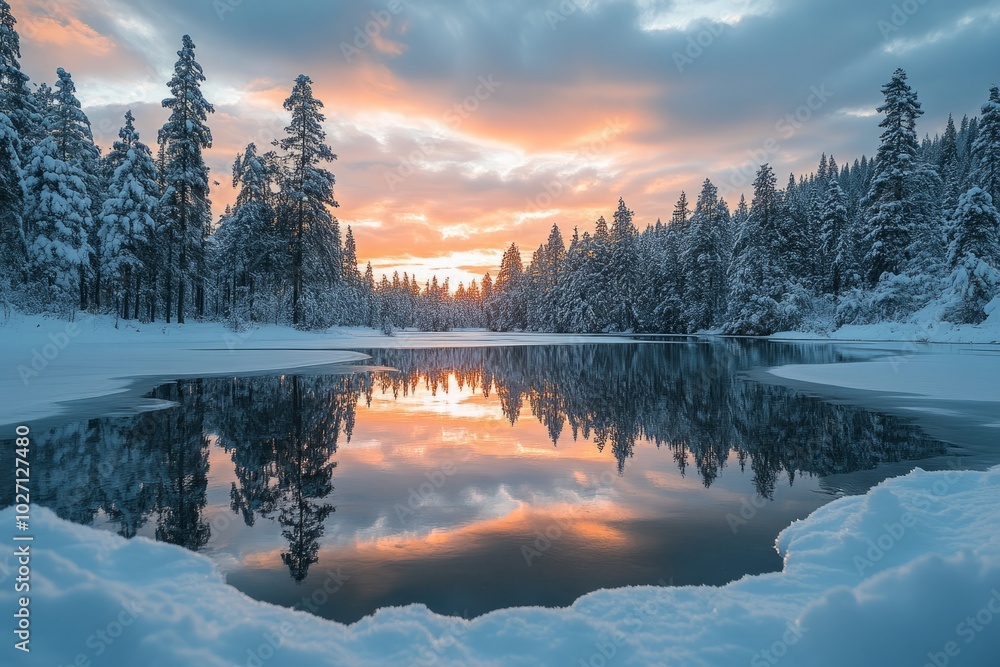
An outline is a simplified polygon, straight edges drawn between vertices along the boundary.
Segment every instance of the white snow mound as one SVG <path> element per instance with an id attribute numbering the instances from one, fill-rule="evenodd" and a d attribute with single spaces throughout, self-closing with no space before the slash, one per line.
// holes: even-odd
<path id="1" fill-rule="evenodd" d="M 478 666 L 581 665 L 916 665 L 993 665 L 1000 650 L 1000 467 L 986 472 L 916 472 L 881 483 L 864 496 L 839 498 L 781 532 L 776 544 L 786 561 L 782 572 L 748 577 L 721 587 L 638 587 L 593 592 L 566 609 L 523 608 L 500 610 L 469 621 L 439 616 L 420 606 L 384 609 L 350 627 L 251 600 L 227 585 L 208 558 L 140 537 L 127 541 L 109 533 L 65 522 L 42 508 L 32 510 L 31 655 L 4 646 L 4 664 L 189 666 L 408 665 Z M 0 590 L 0 607 L 6 615 L 16 609 L 16 563 L 9 558 Z M 0 511 L 0 525 L 14 526 L 14 510 Z"/>

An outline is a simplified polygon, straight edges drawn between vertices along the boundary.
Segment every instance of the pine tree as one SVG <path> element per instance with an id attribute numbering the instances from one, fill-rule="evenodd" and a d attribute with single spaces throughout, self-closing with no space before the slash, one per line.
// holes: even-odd
<path id="1" fill-rule="evenodd" d="M 953 270 L 947 284 L 952 303 L 944 315 L 953 322 L 978 324 L 987 317 L 985 307 L 1000 294 L 1000 213 L 994 205 L 992 197 L 979 187 L 974 187 L 961 197 L 958 207 L 952 217 L 952 228 L 954 236 L 949 247 L 948 260 Z"/>
<path id="2" fill-rule="evenodd" d="M 25 238 L 22 212 L 24 208 L 24 185 L 21 161 L 21 144 L 15 126 L 5 114 L 0 113 L 0 298 L 4 298 L 5 288 L 20 282 L 22 268 L 27 257 L 27 248 Z"/>
<path id="3" fill-rule="evenodd" d="M 704 182 L 691 219 L 689 231 L 684 240 L 685 244 L 680 256 L 680 262 L 687 291 L 684 297 L 684 315 L 689 331 L 697 331 L 711 328 L 718 323 L 723 315 L 726 291 L 726 277 L 731 249 L 726 246 L 729 215 L 725 202 L 718 197 L 718 190 L 707 178 Z"/>
<path id="4" fill-rule="evenodd" d="M 313 96 L 312 81 L 307 75 L 300 75 L 296 80 L 291 95 L 284 101 L 284 108 L 293 116 L 280 145 L 285 152 L 286 167 L 282 187 L 282 217 L 290 248 L 293 292 L 292 321 L 297 326 L 308 324 L 304 306 L 316 290 L 330 290 L 338 285 L 342 277 L 343 259 L 338 223 L 328 210 L 339 206 L 334 197 L 335 176 L 321 165 L 338 159 L 326 142 L 326 134 L 322 127 L 325 117 L 322 112 L 323 103 Z M 311 282 L 306 282 L 307 272 Z"/>
<path id="5" fill-rule="evenodd" d="M 761 166 L 754 181 L 754 197 L 745 222 L 740 231 L 734 248 L 733 262 L 730 268 L 730 301 L 724 329 L 728 334 L 769 335 L 785 325 L 778 302 L 784 294 L 786 278 L 783 274 L 777 256 L 780 251 L 779 221 L 780 211 L 780 198 L 776 189 L 776 179 L 770 166 L 766 164 Z"/>
<path id="6" fill-rule="evenodd" d="M 1000 88 L 993 86 L 990 90 L 989 100 L 983 105 L 978 125 L 978 134 L 971 146 L 972 166 L 972 181 L 990 195 L 994 202 L 1000 202 Z"/>
<path id="7" fill-rule="evenodd" d="M 932 202 L 940 181 L 937 175 L 919 156 L 920 151 L 915 130 L 916 121 L 923 113 L 916 94 L 907 83 L 906 73 L 898 68 L 891 79 L 882 89 L 886 102 L 876 110 L 886 115 L 879 125 L 884 129 L 874 164 L 874 174 L 863 204 L 868 225 L 867 241 L 869 248 L 865 260 L 868 283 L 874 287 L 883 273 L 899 274 L 910 266 L 926 248 L 922 247 L 934 235 L 931 226 L 939 223 Z"/>
<path id="8" fill-rule="evenodd" d="M 853 266 L 853 246 L 850 231 L 850 221 L 847 209 L 846 197 L 837 178 L 830 178 L 822 203 L 820 219 L 820 237 L 824 275 L 823 290 L 837 297 L 849 281 L 845 280 L 850 276 Z"/>
<path id="9" fill-rule="evenodd" d="M 90 295 L 94 298 L 96 306 L 100 307 L 100 288 L 99 241 L 95 222 L 100 216 L 100 208 L 105 192 L 105 184 L 101 176 L 100 151 L 94 143 L 90 122 L 76 96 L 76 88 L 70 74 L 60 67 L 51 104 L 47 106 L 45 124 L 56 145 L 60 160 L 78 170 L 82 177 L 83 187 L 81 192 L 90 202 L 90 214 L 82 222 L 87 225 L 82 231 L 87 240 L 86 248 L 89 254 L 80 266 L 80 309 L 87 309 Z"/>
<path id="10" fill-rule="evenodd" d="M 29 241 L 29 257 L 32 268 L 48 291 L 48 302 L 58 307 L 69 309 L 74 299 L 80 299 L 92 252 L 86 231 L 92 227 L 91 204 L 85 185 L 86 176 L 78 166 L 62 159 L 59 145 L 54 137 L 47 137 L 33 148 L 25 172 L 26 203 L 25 208 L 26 234 Z"/>
<path id="11" fill-rule="evenodd" d="M 348 226 L 344 242 L 344 262 L 342 274 L 349 283 L 355 284 L 359 283 L 361 279 L 361 275 L 358 268 L 357 247 L 353 232 L 350 226 Z"/>
<path id="12" fill-rule="evenodd" d="M 948 211 L 953 211 L 958 201 L 962 170 L 961 159 L 958 144 L 958 135 L 952 115 L 949 115 L 945 131 L 941 139 L 941 145 L 937 163 L 939 174 L 944 185 L 943 210 Z"/>
<path id="13" fill-rule="evenodd" d="M 275 225 L 275 196 L 272 192 L 278 180 L 277 156 L 272 152 L 259 154 L 256 144 L 252 143 L 233 162 L 233 187 L 237 189 L 235 206 L 216 232 L 220 272 L 224 281 L 223 298 L 231 325 L 238 328 L 249 322 L 262 320 L 266 314 L 258 312 L 259 292 L 270 291 L 272 295 L 281 294 L 281 276 L 285 268 L 283 247 Z M 276 313 L 267 312 L 267 318 L 277 320 Z"/>
<path id="14" fill-rule="evenodd" d="M 155 251 L 159 197 L 155 165 L 150 148 L 142 142 L 134 126 L 134 117 L 129 110 L 125 116 L 125 124 L 119 133 L 120 140 L 114 144 L 114 152 L 122 157 L 110 179 L 107 198 L 103 203 L 98 233 L 103 271 L 121 317 L 125 319 L 138 318 L 143 297 L 148 302 L 156 297 L 151 280 L 153 266 L 159 259 Z"/>
<path id="15" fill-rule="evenodd" d="M 685 231 L 691 215 L 691 213 L 685 191 L 682 191 L 678 200 L 675 205 L 671 218 L 670 224 L 674 226 L 676 231 Z"/>
<path id="16" fill-rule="evenodd" d="M 610 234 L 611 238 L 610 259 L 608 279 L 615 297 L 614 322 L 619 331 L 635 330 L 638 323 L 637 296 L 638 269 L 636 251 L 636 241 L 637 233 L 633 220 L 634 212 L 628 209 L 621 197 L 617 209 L 614 215 Z"/>
<path id="17" fill-rule="evenodd" d="M 173 74 L 168 84 L 172 97 L 165 99 L 161 105 L 170 111 L 170 118 L 160 130 L 158 139 L 164 150 L 163 179 L 166 187 L 161 200 L 161 210 L 166 226 L 166 235 L 171 265 L 167 267 L 166 304 L 167 322 L 175 299 L 177 323 L 184 323 L 188 301 L 188 285 L 193 282 L 195 293 L 195 304 L 199 317 L 204 313 L 205 243 L 211 223 L 208 170 L 202 152 L 212 146 L 212 135 L 207 123 L 207 117 L 215 108 L 202 96 L 201 85 L 206 79 L 202 67 L 195 59 L 195 46 L 190 36 L 184 35 Z"/>
<path id="18" fill-rule="evenodd" d="M 23 161 L 29 148 L 44 137 L 42 118 L 38 111 L 28 85 L 29 77 L 20 70 L 20 38 L 16 28 L 17 19 L 13 16 L 8 0 L 0 0 L 0 112 L 8 117 L 23 146 L 24 154 L 18 158 Z"/>

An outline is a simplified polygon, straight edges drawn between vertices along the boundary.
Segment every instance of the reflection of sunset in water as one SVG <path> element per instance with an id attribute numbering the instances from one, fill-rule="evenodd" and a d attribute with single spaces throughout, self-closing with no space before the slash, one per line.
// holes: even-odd
<path id="1" fill-rule="evenodd" d="M 420 602 L 443 614 L 480 613 L 510 605 L 565 605 L 592 589 L 673 581 L 679 584 L 716 584 L 781 567 L 772 542 L 780 529 L 827 501 L 816 476 L 872 469 L 881 463 L 932 456 L 943 447 L 897 419 L 796 395 L 789 390 L 740 379 L 744 369 L 781 363 L 828 362 L 831 348 L 785 346 L 738 341 L 691 345 L 674 343 L 371 351 L 372 371 L 339 375 L 294 375 L 188 380 L 162 385 L 150 397 L 174 404 L 169 409 L 66 425 L 39 438 L 38 498 L 65 518 L 177 544 L 210 556 L 233 585 L 256 599 L 291 606 L 337 571 L 350 577 L 329 604 L 315 613 L 349 622 L 382 607 Z M 734 531 L 726 517 L 761 495 L 754 519 Z"/>

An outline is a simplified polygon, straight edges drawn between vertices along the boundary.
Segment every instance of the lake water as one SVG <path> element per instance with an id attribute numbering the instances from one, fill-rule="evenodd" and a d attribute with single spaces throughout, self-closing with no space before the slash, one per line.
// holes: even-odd
<path id="1" fill-rule="evenodd" d="M 779 530 L 842 493 L 842 481 L 866 474 L 864 488 L 887 475 L 892 464 L 941 457 L 950 447 L 908 419 L 814 398 L 746 376 L 748 370 L 788 363 L 844 362 L 871 353 L 838 346 L 677 338 L 613 344 L 370 351 L 370 367 L 338 374 L 324 372 L 183 380 L 164 384 L 148 395 L 171 406 L 128 416 L 85 419 L 35 432 L 32 499 L 74 522 L 176 544 L 213 558 L 230 584 L 259 600 L 302 609 L 340 622 L 353 622 L 383 606 L 423 603 L 438 613 L 469 616 L 515 605 L 562 606 L 595 589 L 644 584 L 717 584 L 782 567 L 772 544 Z"/>

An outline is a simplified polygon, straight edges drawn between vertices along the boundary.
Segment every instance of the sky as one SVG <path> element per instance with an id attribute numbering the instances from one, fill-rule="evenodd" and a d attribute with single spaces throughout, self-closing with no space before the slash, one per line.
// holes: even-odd
<path id="1" fill-rule="evenodd" d="M 317 2 L 291 0 L 10 0 L 22 39 L 22 67 L 34 82 L 52 82 L 60 65 L 72 73 L 99 145 L 110 147 L 126 110 L 133 109 L 144 140 L 151 144 L 168 114 L 160 107 L 183 34 L 191 34 L 207 78 L 204 94 L 217 110 L 209 119 L 215 142 L 206 155 L 214 181 L 212 197 L 216 218 L 233 199 L 231 168 L 234 157 L 251 141 L 263 146 L 282 134 L 288 119 L 281 106 L 298 74 L 309 74 L 325 107 L 329 143 L 340 158 L 330 166 L 337 178 L 338 219 L 355 232 L 360 263 L 372 262 L 377 277 L 396 270 L 450 279 L 453 286 L 497 269 L 504 247 L 516 241 L 526 261 L 556 222 L 567 238 L 575 226 L 588 231 L 601 214 L 610 220 L 621 196 L 641 228 L 669 215 L 682 189 L 693 202 L 705 177 L 712 180 L 732 205 L 745 193 L 759 164 L 769 162 L 781 178 L 814 170 L 823 151 L 844 163 L 878 148 L 880 87 L 902 66 L 927 112 L 918 125 L 920 134 L 941 132 L 949 113 L 975 115 L 1000 77 L 1000 0 L 364 0 Z"/>

